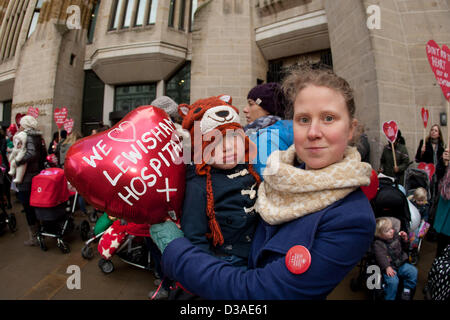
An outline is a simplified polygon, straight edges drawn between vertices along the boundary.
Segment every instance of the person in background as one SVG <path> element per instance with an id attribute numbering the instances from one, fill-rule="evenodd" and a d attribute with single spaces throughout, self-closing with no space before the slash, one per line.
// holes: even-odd
<path id="1" fill-rule="evenodd" d="M 20 123 L 21 129 L 25 131 L 27 135 L 26 152 L 24 156 L 17 164 L 19 166 L 26 163 L 27 165 L 26 171 L 22 183 L 16 185 L 18 192 L 18 196 L 23 206 L 25 211 L 29 234 L 29 239 L 23 243 L 27 246 L 37 246 L 38 244 L 36 236 L 39 227 L 34 208 L 30 206 L 30 202 L 32 178 L 40 173 L 40 171 L 44 169 L 44 160 L 46 156 L 46 150 L 41 133 L 38 129 L 38 122 L 34 117 L 26 115 L 21 118 Z"/>
<path id="2" fill-rule="evenodd" d="M 397 138 L 394 143 L 394 146 L 396 158 L 396 167 L 395 165 L 390 141 L 384 148 L 381 156 L 380 163 L 380 167 L 379 172 L 390 177 L 396 178 L 399 184 L 404 185 L 404 174 L 406 170 L 410 165 L 410 161 L 407 149 L 405 145 L 405 141 L 402 135 L 400 130 L 398 130 Z"/>
<path id="3" fill-rule="evenodd" d="M 449 150 L 447 147 L 443 153 L 442 160 L 439 161 L 436 171 L 437 177 L 440 181 L 439 188 L 439 198 L 434 220 L 433 227 L 437 234 L 437 244 L 436 257 L 441 256 L 448 245 L 450 245 L 450 172 L 448 164 L 450 160 Z"/>
<path id="4" fill-rule="evenodd" d="M 248 268 L 244 270 L 209 254 L 191 243 L 174 223 L 170 222 L 152 225 L 150 229 L 151 236 L 162 252 L 162 268 L 167 276 L 180 282 L 185 289 L 207 299 L 324 299 L 358 263 L 370 247 L 375 233 L 375 217 L 369 202 L 359 186 L 369 185 L 372 169 L 370 165 L 361 162 L 357 149 L 348 145 L 352 139 L 357 121 L 354 117 L 355 105 L 352 91 L 347 81 L 327 70 L 302 70 L 292 70 L 283 84 L 284 90 L 293 107 L 293 124 L 294 144 L 285 151 L 276 151 L 269 157 L 266 170 L 278 167 L 275 173 L 265 177 L 258 190 L 256 209 L 260 217 L 250 252 Z M 301 255 L 305 258 L 297 264 L 294 258 Z"/>
<path id="5" fill-rule="evenodd" d="M 266 166 L 267 160 L 271 153 L 277 150 L 285 150 L 293 144 L 293 139 L 292 120 L 283 120 L 284 117 L 289 116 L 285 114 L 287 110 L 291 110 L 287 106 L 288 102 L 282 90 L 281 86 L 277 83 L 272 82 L 270 83 L 262 84 L 255 87 L 250 90 L 247 97 L 247 105 L 243 110 L 246 116 L 247 124 L 244 128 L 245 133 L 256 146 L 258 151 L 257 156 L 252 163 L 257 173 L 261 176 Z"/>
<path id="6" fill-rule="evenodd" d="M 359 123 L 357 127 L 356 137 L 358 138 L 356 145 L 357 149 L 361 156 L 361 161 L 368 163 L 370 163 L 370 145 L 367 134 L 365 132 L 365 128 L 363 124 Z"/>

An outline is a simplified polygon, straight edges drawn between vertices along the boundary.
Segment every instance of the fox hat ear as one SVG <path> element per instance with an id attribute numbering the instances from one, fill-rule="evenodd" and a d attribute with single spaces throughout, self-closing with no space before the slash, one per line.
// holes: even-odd
<path id="1" fill-rule="evenodd" d="M 232 103 L 232 97 L 229 95 L 222 94 L 224 95 L 219 95 L 218 98 L 223 101 L 226 102 L 226 103 L 231 105 Z"/>
<path id="2" fill-rule="evenodd" d="M 187 104 L 180 104 L 178 107 L 178 112 L 180 116 L 184 119 L 187 115 L 189 112 L 191 108 L 191 106 Z"/>

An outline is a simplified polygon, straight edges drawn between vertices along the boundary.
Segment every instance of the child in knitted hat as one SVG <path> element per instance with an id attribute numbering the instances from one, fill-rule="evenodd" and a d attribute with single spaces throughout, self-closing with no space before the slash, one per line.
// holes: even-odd
<path id="1" fill-rule="evenodd" d="M 185 197 L 181 222 L 181 226 L 185 236 L 193 243 L 206 251 L 227 261 L 236 266 L 246 267 L 251 244 L 257 221 L 255 209 L 256 192 L 261 179 L 249 163 L 256 151 L 254 145 L 245 134 L 239 122 L 238 109 L 231 105 L 231 97 L 223 95 L 199 100 L 191 105 L 183 104 L 179 105 L 179 111 L 183 118 L 182 127 L 191 133 L 191 145 L 194 163 L 187 168 Z"/>

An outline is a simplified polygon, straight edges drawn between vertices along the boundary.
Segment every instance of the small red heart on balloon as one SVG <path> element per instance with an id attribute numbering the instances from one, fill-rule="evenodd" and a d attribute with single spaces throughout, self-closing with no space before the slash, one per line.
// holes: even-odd
<path id="1" fill-rule="evenodd" d="M 169 218 L 176 221 L 180 218 L 185 185 L 185 166 L 182 155 L 182 145 L 173 123 L 163 110 L 152 106 L 142 106 L 131 111 L 118 123 L 110 129 L 77 141 L 69 150 L 66 156 L 64 169 L 68 180 L 72 184 L 88 203 L 112 216 L 125 219 L 130 222 L 153 224 L 163 222 Z"/>
<path id="2" fill-rule="evenodd" d="M 39 110 L 36 106 L 35 108 L 31 106 L 28 108 L 27 115 L 31 115 L 32 117 L 37 118 L 39 115 Z"/>
<path id="3" fill-rule="evenodd" d="M 74 120 L 72 119 L 66 119 L 64 123 L 64 130 L 66 130 L 67 134 L 70 134 L 72 132 L 74 124 Z"/>
<path id="4" fill-rule="evenodd" d="M 421 162 L 420 164 L 419 162 L 418 169 L 424 170 L 427 173 L 430 180 L 431 182 L 433 176 L 435 172 L 435 168 L 434 164 Z"/>
<path id="5" fill-rule="evenodd" d="M 55 108 L 54 113 L 54 119 L 56 124 L 58 128 L 61 128 L 64 124 L 65 121 L 67 117 L 68 112 L 66 107 L 64 107 L 60 109 L 59 108 Z"/>
<path id="6" fill-rule="evenodd" d="M 429 40 L 426 46 L 426 51 L 429 62 L 436 79 L 440 86 L 446 99 L 450 101 L 450 49 L 445 45 L 443 45 L 442 50 L 439 46 L 434 40 Z"/>
<path id="7" fill-rule="evenodd" d="M 424 129 L 425 127 L 426 129 L 427 125 L 429 118 L 429 113 L 428 109 L 422 108 L 421 110 L 421 114 L 424 125 Z"/>
<path id="8" fill-rule="evenodd" d="M 396 122 L 392 120 L 392 121 L 385 122 L 383 125 L 383 130 L 387 138 L 390 142 L 394 143 L 397 137 L 398 131 L 398 127 Z"/>

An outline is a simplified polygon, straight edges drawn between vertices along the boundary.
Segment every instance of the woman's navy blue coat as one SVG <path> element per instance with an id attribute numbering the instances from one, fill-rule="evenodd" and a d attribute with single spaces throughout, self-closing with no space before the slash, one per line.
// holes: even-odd
<path id="1" fill-rule="evenodd" d="M 270 226 L 260 220 L 252 245 L 248 270 L 242 270 L 212 256 L 191 244 L 186 238 L 178 238 L 171 242 L 163 252 L 162 265 L 165 275 L 180 282 L 188 290 L 207 299 L 324 299 L 358 263 L 372 243 L 375 229 L 375 218 L 369 202 L 363 192 L 359 189 L 339 201 L 320 211 L 277 226 Z M 311 253 L 311 265 L 305 273 L 299 275 L 291 273 L 286 267 L 285 256 L 289 249 L 296 245 L 305 246 Z"/>

